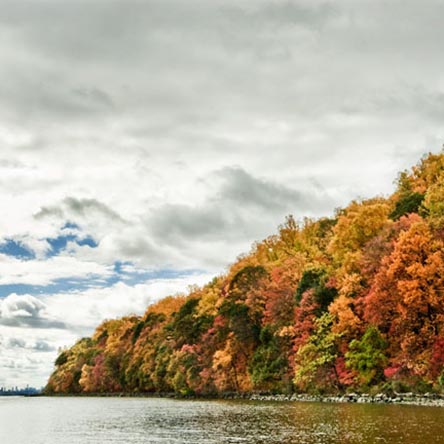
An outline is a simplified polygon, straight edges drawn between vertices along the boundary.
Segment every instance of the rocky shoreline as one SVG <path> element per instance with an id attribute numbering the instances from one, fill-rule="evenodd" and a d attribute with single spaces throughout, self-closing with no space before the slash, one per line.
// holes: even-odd
<path id="1" fill-rule="evenodd" d="M 417 394 L 411 393 L 396 393 L 391 396 L 383 393 L 379 393 L 375 395 L 350 393 L 342 395 L 311 395 L 303 394 L 281 395 L 261 395 L 255 394 L 249 395 L 246 399 L 257 401 L 278 401 L 311 402 L 338 403 L 378 404 L 389 404 L 427 406 L 444 407 L 444 395 L 434 394 L 435 393 Z"/>
<path id="2" fill-rule="evenodd" d="M 118 392 L 116 393 L 88 393 L 66 394 L 42 394 L 36 396 L 77 397 L 132 397 L 163 398 L 193 400 L 240 400 L 270 402 L 306 402 L 339 403 L 376 404 L 385 404 L 444 407 L 444 394 L 428 393 L 423 394 L 407 393 L 394 393 L 392 396 L 384 393 L 379 393 L 375 395 L 352 393 L 337 395 L 285 394 L 253 393 L 234 393 L 236 392 L 204 395 L 182 395 L 175 393 L 134 393 Z"/>

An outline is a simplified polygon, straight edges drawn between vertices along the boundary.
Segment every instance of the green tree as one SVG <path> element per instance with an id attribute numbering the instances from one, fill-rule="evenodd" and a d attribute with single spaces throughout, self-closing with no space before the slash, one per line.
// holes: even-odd
<path id="1" fill-rule="evenodd" d="M 261 330 L 260 337 L 260 345 L 256 348 L 252 358 L 249 370 L 253 384 L 256 389 L 269 390 L 277 389 L 280 390 L 287 390 L 290 381 L 286 381 L 286 375 L 288 371 L 288 363 L 287 348 L 283 342 L 288 339 L 274 335 L 270 326 L 266 326 Z"/>
<path id="2" fill-rule="evenodd" d="M 380 382 L 384 376 L 383 371 L 388 361 L 385 351 L 387 347 L 387 343 L 379 331 L 375 326 L 369 326 L 360 340 L 356 339 L 351 341 L 349 348 L 349 352 L 345 353 L 346 361 L 346 366 L 358 372 L 361 384 L 368 385 Z"/>
<path id="3" fill-rule="evenodd" d="M 389 214 L 389 218 L 395 221 L 401 218 L 402 216 L 413 213 L 420 213 L 421 205 L 424 199 L 424 194 L 421 193 L 408 191 L 401 194 L 395 204 L 394 210 Z"/>
<path id="4" fill-rule="evenodd" d="M 296 368 L 294 381 L 297 387 L 303 390 L 317 390 L 339 388 L 338 376 L 334 365 L 338 355 L 337 341 L 340 337 L 340 333 L 333 333 L 331 329 L 333 322 L 333 316 L 329 313 L 325 313 L 319 318 L 315 320 L 315 330 L 308 340 L 306 344 L 299 348 L 296 354 Z"/>

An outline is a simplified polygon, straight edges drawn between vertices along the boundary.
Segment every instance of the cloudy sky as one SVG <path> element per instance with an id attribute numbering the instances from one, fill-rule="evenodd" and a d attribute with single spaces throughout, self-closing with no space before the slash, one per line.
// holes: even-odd
<path id="1" fill-rule="evenodd" d="M 273 233 L 287 214 L 316 217 L 329 214 L 352 199 L 391 192 L 397 172 L 416 162 L 425 151 L 440 151 L 444 138 L 444 58 L 442 54 L 444 4 L 439 0 L 324 0 L 75 0 L 0 0 L 0 385 L 44 385 L 59 349 L 90 333 L 101 320 L 131 313 L 142 314 L 148 303 L 164 295 L 184 291 L 191 284 L 202 284 L 225 269 L 239 253 L 248 251 L 252 242 Z"/>

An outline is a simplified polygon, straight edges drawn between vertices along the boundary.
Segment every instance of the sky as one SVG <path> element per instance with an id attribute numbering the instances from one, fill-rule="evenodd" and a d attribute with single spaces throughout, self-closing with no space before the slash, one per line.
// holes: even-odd
<path id="1" fill-rule="evenodd" d="M 253 242 L 273 234 L 290 213 L 297 219 L 330 215 L 353 199 L 390 194 L 398 172 L 416 163 L 424 153 L 441 151 L 444 140 L 444 59 L 442 55 L 444 3 L 439 0 L 235 0 L 76 0 L 0 0 L 0 386 L 44 386 L 59 350 L 92 333 L 101 320 L 144 312 L 148 304 L 166 295 L 185 292 L 190 285 L 201 285 L 226 270 L 239 254 L 249 251 Z"/>

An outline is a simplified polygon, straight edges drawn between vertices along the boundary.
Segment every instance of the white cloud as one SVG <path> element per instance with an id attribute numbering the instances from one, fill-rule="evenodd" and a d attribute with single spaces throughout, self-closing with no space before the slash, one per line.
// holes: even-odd
<path id="1" fill-rule="evenodd" d="M 43 309 L 44 311 L 45 305 L 38 299 L 32 296 L 28 295 L 20 296 L 16 294 L 11 294 L 6 298 L 1 301 L 0 310 L 0 315 L 2 319 L 4 318 L 8 319 L 16 317 L 28 317 L 30 318 L 38 316 Z"/>
<path id="2" fill-rule="evenodd" d="M 59 279 L 83 279 L 97 277 L 106 277 L 111 275 L 112 271 L 109 267 L 96 262 L 88 261 L 83 261 L 71 256 L 54 256 L 45 260 L 41 259 L 37 260 L 22 260 L 4 254 L 0 254 L 0 285 L 22 284 L 44 286 L 53 283 Z"/>
<path id="3" fill-rule="evenodd" d="M 8 296 L 0 300 L 0 325 L 15 327 L 20 327 L 38 329 L 65 329 L 66 326 L 62 318 L 52 317 L 47 310 L 47 305 L 37 298 L 31 295 L 18 295 L 13 293 Z"/>
<path id="4" fill-rule="evenodd" d="M 212 275 L 206 274 L 193 274 L 188 276 L 171 279 L 156 279 L 134 285 L 128 285 L 123 282 L 119 282 L 110 287 L 100 288 L 93 288 L 83 291 L 43 296 L 42 300 L 45 302 L 49 314 L 54 318 L 64 320 L 70 328 L 84 333 L 89 332 L 103 320 L 130 314 L 142 314 L 148 305 L 162 297 L 180 292 L 185 292 L 190 285 L 197 284 L 201 285 L 209 281 Z"/>

